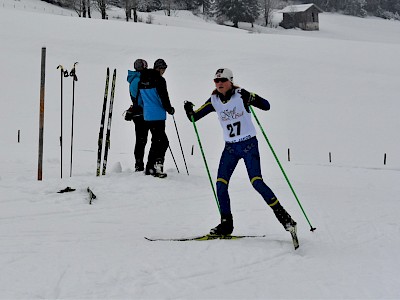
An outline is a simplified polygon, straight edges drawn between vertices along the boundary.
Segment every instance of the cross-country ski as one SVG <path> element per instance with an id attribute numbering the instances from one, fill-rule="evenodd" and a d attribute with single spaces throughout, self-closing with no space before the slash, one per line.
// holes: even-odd
<path id="1" fill-rule="evenodd" d="M 109 79 L 110 71 L 108 67 L 107 69 L 104 94 L 103 101 L 101 117 L 99 133 L 98 140 L 97 164 L 96 176 L 100 176 L 101 170 L 101 158 L 103 146 L 104 134 L 104 127 L 105 119 L 107 104 L 108 95 L 109 83 Z"/>
<path id="2" fill-rule="evenodd" d="M 216 240 L 218 239 L 223 240 L 234 240 L 248 238 L 262 238 L 266 236 L 264 235 L 217 235 L 208 234 L 204 235 L 191 237 L 175 238 L 153 238 L 145 237 L 146 240 L 153 241 L 197 241 Z"/>
<path id="3" fill-rule="evenodd" d="M 102 175 L 106 175 L 106 171 L 107 165 L 108 154 L 110 147 L 111 128 L 113 112 L 114 99 L 115 91 L 116 73 L 116 69 L 114 69 L 113 74 L 111 88 L 111 92 L 109 105 L 108 114 L 107 124 L 104 149 L 104 155 L 103 162 Z"/>

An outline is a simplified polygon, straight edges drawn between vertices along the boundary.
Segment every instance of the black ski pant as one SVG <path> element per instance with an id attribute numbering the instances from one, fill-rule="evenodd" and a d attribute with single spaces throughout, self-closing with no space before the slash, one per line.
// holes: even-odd
<path id="1" fill-rule="evenodd" d="M 160 162 L 163 163 L 165 158 L 165 154 L 168 148 L 169 142 L 165 130 L 165 120 L 161 120 L 159 121 L 145 121 L 147 124 L 150 131 L 152 135 L 151 146 L 148 157 L 147 166 L 149 168 L 153 168 L 156 162 Z"/>
<path id="2" fill-rule="evenodd" d="M 144 158 L 145 148 L 147 143 L 148 137 L 149 127 L 146 121 L 144 120 L 143 115 L 139 116 L 135 116 L 133 119 L 135 126 L 135 132 L 136 138 L 134 152 L 135 162 L 136 160 L 135 166 L 142 167 L 144 167 Z"/>

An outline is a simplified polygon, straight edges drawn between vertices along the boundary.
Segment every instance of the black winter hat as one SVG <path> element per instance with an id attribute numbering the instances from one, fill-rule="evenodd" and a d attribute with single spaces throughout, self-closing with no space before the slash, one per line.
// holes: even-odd
<path id="1" fill-rule="evenodd" d="M 134 63 L 134 67 L 136 71 L 141 71 L 145 69 L 147 69 L 148 65 L 146 61 L 143 59 L 137 59 Z"/>
<path id="2" fill-rule="evenodd" d="M 167 67 L 167 66 L 166 62 L 162 59 L 157 59 L 154 63 L 154 69 L 166 69 Z"/>

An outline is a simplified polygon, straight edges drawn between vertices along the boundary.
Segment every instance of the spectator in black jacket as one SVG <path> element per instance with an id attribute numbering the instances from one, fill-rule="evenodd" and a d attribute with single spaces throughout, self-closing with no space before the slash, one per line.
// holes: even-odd
<path id="1" fill-rule="evenodd" d="M 169 145 L 169 142 L 165 130 L 166 113 L 173 115 L 175 110 L 171 105 L 165 80 L 162 76 L 165 72 L 167 65 L 163 59 L 157 59 L 154 64 L 154 69 L 150 69 L 144 70 L 141 74 L 141 80 L 139 86 L 139 92 L 140 94 L 139 103 L 143 108 L 143 115 L 152 135 L 152 141 L 147 163 L 145 170 L 145 175 L 152 175 L 156 177 L 167 177 L 163 170 L 165 155 Z"/>

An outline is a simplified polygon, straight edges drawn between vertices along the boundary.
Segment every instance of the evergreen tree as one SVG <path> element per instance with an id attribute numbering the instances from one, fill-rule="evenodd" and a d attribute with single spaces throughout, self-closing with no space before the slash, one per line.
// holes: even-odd
<path id="1" fill-rule="evenodd" d="M 246 17 L 242 20 L 245 22 L 249 22 L 253 24 L 260 14 L 260 11 L 261 9 L 259 5 L 259 1 L 257 0 L 247 0 L 249 1 L 244 1 L 248 3 L 246 7 L 245 16 Z"/>
<path id="2" fill-rule="evenodd" d="M 161 0 L 138 0 L 138 4 L 137 7 L 139 11 L 149 12 L 162 9 L 162 5 Z"/>
<path id="3" fill-rule="evenodd" d="M 353 1 L 349 1 L 348 5 L 345 7 L 344 12 L 349 15 L 359 16 L 360 17 L 364 17 L 367 15 L 367 11 L 365 9 L 366 4 L 366 0 L 351 0 Z"/>
<path id="4" fill-rule="evenodd" d="M 395 12 L 400 12 L 400 5 L 399 0 L 387 0 L 383 2 L 385 2 L 385 6 L 384 8 L 389 11 L 394 13 Z"/>
<path id="5" fill-rule="evenodd" d="M 177 4 L 179 9 L 188 10 L 193 10 L 195 6 L 194 0 L 175 0 L 176 4 Z"/>
<path id="6" fill-rule="evenodd" d="M 229 20 L 233 22 L 233 26 L 237 28 L 239 22 L 248 22 L 253 23 L 256 18 L 258 17 L 259 13 L 259 8 L 257 0 L 218 0 L 216 3 L 216 8 L 217 16 L 222 17 L 220 16 L 225 16 Z"/>
<path id="7" fill-rule="evenodd" d="M 376 12 L 378 9 L 380 5 L 381 0 L 368 0 L 366 4 L 365 9 L 370 12 Z"/>
<path id="8" fill-rule="evenodd" d="M 392 17 L 396 17 L 396 13 L 399 14 L 400 12 L 400 0 L 313 0 L 312 2 L 319 6 L 319 7 L 325 11 L 342 11 L 347 14 L 352 15 L 360 16 L 364 16 L 368 13 L 381 17 L 388 18 Z M 311 1 L 299 1 L 302 3 L 308 3 Z"/>

